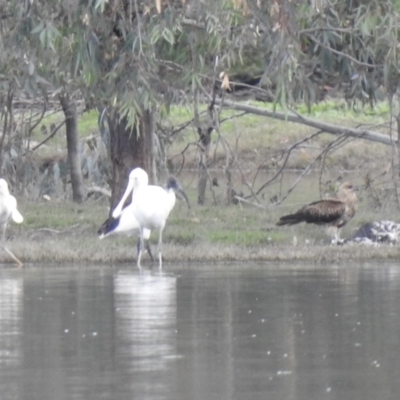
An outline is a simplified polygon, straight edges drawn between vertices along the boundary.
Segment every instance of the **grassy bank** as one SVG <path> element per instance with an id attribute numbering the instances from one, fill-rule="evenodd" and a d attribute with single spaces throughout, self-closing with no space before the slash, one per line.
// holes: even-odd
<path id="1" fill-rule="evenodd" d="M 249 171 L 258 168 L 269 170 L 276 170 L 282 166 L 283 160 L 280 155 L 280 150 L 290 148 L 293 144 L 315 132 L 313 128 L 304 125 L 287 122 L 251 114 L 243 114 L 236 111 L 226 110 L 221 113 L 221 134 L 237 155 L 238 164 Z M 365 108 L 358 111 L 350 109 L 343 103 L 331 101 L 326 101 L 312 107 L 309 113 L 303 105 L 296 109 L 299 113 L 311 118 L 339 125 L 370 129 L 384 133 L 388 133 L 389 108 L 387 103 L 380 103 L 373 109 Z M 362 140 L 349 139 L 345 145 L 340 145 L 337 149 L 334 145 L 324 159 L 324 168 L 328 169 L 353 170 L 370 170 L 381 168 L 383 163 L 390 159 L 392 153 L 389 146 Z M 170 145 L 168 151 L 169 156 L 172 160 L 171 165 L 178 169 L 182 165 L 187 168 L 197 168 L 198 159 L 196 142 L 198 138 L 197 132 L 193 126 L 189 126 Z M 286 169 L 303 170 L 329 145 L 339 137 L 329 134 L 320 134 L 315 138 L 301 145 L 294 151 L 285 166 Z M 225 164 L 226 153 L 221 141 L 217 134 L 213 134 L 210 154 L 211 158 L 210 168 L 223 168 Z M 181 107 L 172 107 L 169 122 L 172 127 L 189 120 L 193 117 L 193 111 Z M 272 108 L 270 104 L 251 102 L 251 104 L 261 108 Z M 318 161 L 313 168 L 318 169 L 322 163 Z"/>
<path id="2" fill-rule="evenodd" d="M 318 227 L 301 225 L 290 228 L 274 226 L 278 216 L 294 207 L 269 207 L 264 210 L 250 206 L 231 206 L 227 207 L 213 206 L 202 207 L 194 205 L 190 210 L 179 200 L 168 221 L 164 236 L 164 257 L 166 266 L 171 263 L 203 262 L 207 263 L 241 261 L 282 261 L 286 262 L 303 261 L 314 263 L 346 262 L 350 260 L 399 259 L 400 248 L 393 246 L 369 246 L 358 245 L 330 246 L 324 230 Z M 99 241 L 96 231 L 108 214 L 107 203 L 94 202 L 77 205 L 67 202 L 34 202 L 26 203 L 22 201 L 19 207 L 25 218 L 25 222 L 21 226 L 13 224 L 9 226 L 7 233 L 8 240 L 7 245 L 10 250 L 27 265 L 47 263 L 78 263 L 84 265 L 90 263 L 98 263 L 109 265 L 120 263 L 135 263 L 136 251 L 136 239 L 116 235 Z M 389 210 L 385 214 L 373 215 L 361 205 L 361 210 L 343 231 L 342 237 L 347 237 L 362 223 L 369 219 L 390 217 Z M 0 263 L 13 263 L 5 252 L 0 251 Z M 155 254 L 157 235 L 154 231 L 151 242 Z M 297 240 L 297 246 L 292 245 L 294 234 Z M 145 265 L 150 265 L 146 254 L 144 258 Z"/>
<path id="3" fill-rule="evenodd" d="M 323 182 L 339 178 L 352 180 L 359 186 L 367 175 L 378 190 L 360 193 L 360 207 L 355 217 L 342 232 L 342 237 L 348 237 L 362 224 L 368 221 L 387 218 L 396 220 L 397 210 L 394 205 L 393 192 L 386 191 L 384 185 L 393 188 L 391 181 L 393 177 L 388 168 L 393 152 L 390 147 L 362 140 L 352 140 L 325 157 L 322 178 L 317 174 L 302 178 L 302 184 L 279 206 L 273 204 L 298 176 L 309 164 L 335 137 L 327 134 L 319 136 L 293 152 L 285 170 L 297 170 L 270 186 L 259 195 L 261 208 L 245 204 L 225 206 L 224 179 L 223 171 L 226 155 L 220 139 L 215 133 L 212 137 L 210 174 L 212 178 L 218 178 L 220 185 L 207 190 L 208 205 L 201 207 L 196 205 L 196 174 L 188 171 L 197 169 L 198 158 L 196 142 L 198 133 L 190 125 L 169 144 L 168 155 L 172 172 L 176 173 L 183 168 L 178 177 L 188 192 L 193 207 L 189 210 L 179 200 L 171 215 L 164 233 L 164 257 L 166 262 L 197 262 L 266 261 L 345 262 L 351 259 L 397 259 L 400 251 L 396 246 L 367 247 L 363 246 L 330 246 L 323 229 L 314 226 L 276 227 L 275 223 L 282 214 L 294 211 L 301 205 L 319 198 L 319 178 Z M 19 199 L 20 209 L 26 220 L 21 227 L 11 224 L 7 232 L 9 240 L 7 245 L 24 263 L 99 263 L 110 264 L 126 262 L 133 263 L 136 256 L 136 238 L 115 236 L 99 241 L 96 231 L 108 215 L 108 199 L 91 200 L 82 205 L 64 201 L 30 201 Z M 244 180 L 258 188 L 269 179 L 283 163 L 276 154 L 314 131 L 308 127 L 251 115 L 233 118 L 234 112 L 225 110 L 222 117 L 228 119 L 221 126 L 221 133 L 235 152 L 237 161 L 232 170 L 234 190 L 244 196 L 251 194 Z M 388 117 L 388 107 L 383 103 L 373 110 L 351 111 L 338 103 L 322 103 L 311 110 L 311 117 L 348 126 L 383 126 Z M 80 134 L 84 137 L 98 134 L 97 113 L 83 114 L 79 124 Z M 45 158 L 65 151 L 65 135 L 61 132 L 39 151 Z M 171 127 L 192 119 L 192 112 L 181 107 L 173 107 L 169 117 Z M 0 263 L 8 263 L 12 260 L 5 252 L 0 251 Z M 157 233 L 152 233 L 152 246 L 156 252 Z M 60 119 L 55 115 L 44 122 L 49 125 Z M 33 139 L 40 141 L 42 137 L 38 127 Z M 316 163 L 313 169 L 318 169 L 322 164 Z M 297 243 L 294 247 L 294 235 Z"/>

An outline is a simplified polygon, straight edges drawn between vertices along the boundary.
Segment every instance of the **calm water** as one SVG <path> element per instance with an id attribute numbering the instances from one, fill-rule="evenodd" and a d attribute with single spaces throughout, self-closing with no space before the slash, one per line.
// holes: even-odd
<path id="1" fill-rule="evenodd" d="M 97 268 L 59 267 L 27 268 L 23 270 L 9 268 L 0 270 L 0 400 L 127 399 L 219 400 L 286 399 L 324 399 L 357 400 L 398 399 L 400 391 L 400 267 L 392 265 L 351 265 L 314 267 L 265 264 L 259 265 L 192 266 L 186 269 L 167 266 L 163 276 L 148 271 L 140 275 L 135 267 Z"/>

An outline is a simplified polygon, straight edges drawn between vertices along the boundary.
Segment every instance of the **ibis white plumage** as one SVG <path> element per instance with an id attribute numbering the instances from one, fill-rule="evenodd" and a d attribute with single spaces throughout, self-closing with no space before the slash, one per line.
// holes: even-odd
<path id="1" fill-rule="evenodd" d="M 130 204 L 124 207 L 120 215 L 116 218 L 110 216 L 101 226 L 98 231 L 99 239 L 102 239 L 111 235 L 118 234 L 129 236 L 134 235 L 138 237 L 138 242 L 137 247 L 139 253 L 140 241 L 140 226 L 133 212 L 133 206 L 131 202 Z M 145 247 L 152 261 L 154 260 L 151 251 L 148 241 L 151 231 L 148 229 L 144 229 L 143 236 L 144 241 L 145 239 Z"/>
<path id="2" fill-rule="evenodd" d="M 19 224 L 23 222 L 23 217 L 17 208 L 17 201 L 15 197 L 11 195 L 9 191 L 8 184 L 5 180 L 1 178 L 0 181 L 0 228 L 1 242 L 2 240 L 4 250 L 21 266 L 22 262 L 15 257 L 11 251 L 6 248 L 4 244 L 5 240 L 5 233 L 8 222 L 12 220 L 14 222 Z"/>
<path id="3" fill-rule="evenodd" d="M 179 191 L 188 203 L 189 203 L 186 195 L 175 178 L 169 177 L 166 188 L 153 185 L 148 185 L 148 175 L 142 168 L 135 168 L 130 174 L 127 188 L 120 202 L 115 209 L 112 216 L 117 219 L 121 214 L 123 210 L 123 204 L 129 195 L 133 190 L 132 201 L 132 211 L 140 226 L 140 243 L 137 264 L 140 269 L 140 265 L 142 252 L 145 229 L 156 230 L 159 232 L 158 245 L 159 267 L 162 268 L 162 233 L 169 215 L 175 204 L 176 199 L 175 190 Z"/>
<path id="4" fill-rule="evenodd" d="M 4 241 L 5 237 L 5 232 L 8 222 L 11 220 L 19 224 L 23 222 L 23 217 L 17 209 L 17 201 L 15 197 L 10 194 L 8 187 L 8 183 L 4 179 L 0 179 L 0 222 L 1 240 Z"/>

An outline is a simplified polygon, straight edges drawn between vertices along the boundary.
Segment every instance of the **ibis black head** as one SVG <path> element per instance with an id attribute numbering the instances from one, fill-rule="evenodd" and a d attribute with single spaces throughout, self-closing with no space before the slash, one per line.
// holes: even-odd
<path id="1" fill-rule="evenodd" d="M 181 186 L 180 185 L 176 178 L 172 176 L 169 176 L 167 180 L 167 189 L 181 190 Z"/>
<path id="2" fill-rule="evenodd" d="M 167 181 L 167 190 L 172 189 L 175 191 L 179 192 L 185 199 L 188 205 L 188 208 L 190 208 L 190 204 L 186 194 L 181 186 L 175 177 L 171 176 L 170 176 Z"/>

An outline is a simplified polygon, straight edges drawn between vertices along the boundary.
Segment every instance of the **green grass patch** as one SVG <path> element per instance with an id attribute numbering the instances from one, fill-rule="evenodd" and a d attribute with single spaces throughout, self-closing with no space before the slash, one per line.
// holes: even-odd
<path id="1" fill-rule="evenodd" d="M 237 156 L 237 162 L 245 169 L 261 166 L 266 169 L 278 169 L 282 164 L 280 150 L 288 147 L 316 131 L 307 126 L 255 115 L 248 114 L 235 118 L 241 112 L 232 110 L 224 110 L 221 114 L 221 119 L 225 120 L 221 125 L 221 133 L 231 148 Z M 310 113 L 305 105 L 297 106 L 297 111 L 307 117 L 345 126 L 358 127 L 363 127 L 387 134 L 387 128 L 383 126 L 389 120 L 389 106 L 387 102 L 378 103 L 373 109 L 366 106 L 355 109 L 348 108 L 346 103 L 336 101 L 325 101 L 311 107 Z M 387 159 L 391 149 L 387 146 L 363 140 L 349 140 L 348 144 L 329 153 L 325 159 L 327 168 L 354 169 L 364 169 L 367 162 L 376 169 L 376 161 Z M 198 150 L 195 145 L 187 147 L 188 143 L 197 143 L 198 135 L 194 127 L 190 124 L 168 148 L 168 154 L 176 168 L 196 168 L 198 161 Z M 328 134 L 322 134 L 293 151 L 285 168 L 292 169 L 303 169 L 320 154 L 323 148 L 334 141 L 338 137 Z M 210 167 L 223 169 L 227 153 L 218 136 L 215 132 L 212 136 L 210 152 Z M 172 126 L 182 123 L 194 117 L 190 109 L 179 107 L 171 107 L 171 112 L 166 120 Z M 257 102 L 251 102 L 252 105 L 269 110 L 273 109 L 273 105 Z M 322 166 L 320 162 L 315 165 L 315 170 Z M 277 109 L 281 111 L 279 105 Z"/>
<path id="2" fill-rule="evenodd" d="M 78 226 L 82 228 L 87 228 L 94 227 L 107 218 L 106 214 L 102 217 L 98 217 L 101 214 L 100 209 L 95 208 L 84 205 L 79 205 L 69 202 L 31 202 L 19 201 L 19 208 L 25 217 L 24 226 L 30 229 L 40 229 L 44 228 L 56 230 L 63 230 Z"/>
<path id="3" fill-rule="evenodd" d="M 98 121 L 98 112 L 95 110 L 91 110 L 91 111 L 83 113 L 80 117 L 78 121 L 78 128 L 80 135 L 85 137 L 90 135 L 91 134 L 95 134 L 99 132 Z"/>
<path id="4" fill-rule="evenodd" d="M 227 245 L 232 245 L 230 244 L 245 246 L 253 246 L 266 245 L 271 243 L 271 237 L 266 232 L 260 231 L 231 230 L 224 230 L 220 231 L 210 232 L 210 238 L 211 242 Z"/>
<path id="5" fill-rule="evenodd" d="M 91 134 L 95 134 L 99 132 L 98 123 L 98 112 L 95 110 L 91 110 L 91 111 L 83 113 L 79 116 L 78 121 L 78 131 L 81 138 L 86 137 Z M 47 127 L 47 132 L 49 135 L 51 125 L 53 124 L 57 125 L 64 120 L 64 114 L 61 112 L 59 112 L 54 114 L 48 115 L 43 118 L 41 122 L 35 129 L 33 132 L 32 139 L 38 141 L 45 139 L 42 132 L 42 126 Z M 60 136 L 63 140 L 65 133 L 65 129 L 66 128 L 62 127 L 55 136 L 46 143 L 50 146 L 56 146 L 60 141 Z"/>
<path id="6" fill-rule="evenodd" d="M 191 209 L 178 203 L 169 217 L 163 236 L 163 252 L 166 262 L 198 261 L 211 262 L 238 260 L 271 261 L 307 260 L 313 262 L 332 262 L 351 259 L 397 258 L 398 254 L 397 246 L 387 246 L 368 248 L 364 246 L 350 246 L 338 247 L 329 245 L 329 239 L 321 227 L 300 224 L 292 227 L 275 227 L 277 218 L 293 207 L 270 207 L 265 210 L 247 206 L 211 207 L 203 207 L 193 204 Z M 122 262 L 135 263 L 137 238 L 116 235 L 99 241 L 96 231 L 108 215 L 108 204 L 93 202 L 77 205 L 66 202 L 21 202 L 19 207 L 25 218 L 24 223 L 20 225 L 10 224 L 7 233 L 8 241 L 7 246 L 25 263 L 61 262 L 84 263 L 92 262 L 112 264 Z M 394 210 L 382 210 L 379 214 L 368 206 L 368 199 L 360 203 L 360 209 L 356 216 L 343 230 L 342 237 L 347 237 L 362 223 L 376 219 L 384 219 L 394 214 Z M 158 238 L 158 232 L 152 232 L 151 245 L 155 254 Z M 0 253 L 0 262 L 12 262 L 5 253 Z M 143 262 L 148 263 L 147 254 Z"/>
<path id="7" fill-rule="evenodd" d="M 241 111 L 225 110 L 221 114 L 221 133 L 236 155 L 237 165 L 246 170 L 259 168 L 275 170 L 282 166 L 281 150 L 289 147 L 316 130 L 303 125 L 250 114 L 241 115 Z M 324 101 L 311 107 L 310 112 L 305 105 L 300 105 L 295 109 L 305 116 L 347 126 L 363 126 L 382 132 L 386 132 L 382 126 L 389 118 L 389 107 L 387 102 L 378 103 L 373 109 L 366 106 L 350 110 L 343 101 Z M 355 169 L 365 169 L 365 165 L 370 163 L 372 168 L 376 168 L 379 161 L 387 159 L 390 154 L 390 147 L 379 144 L 360 140 L 354 140 L 327 155 L 325 162 L 326 168 Z M 167 149 L 172 173 L 180 168 L 193 169 L 198 167 L 198 134 L 192 123 L 177 135 Z M 286 165 L 286 169 L 303 169 L 318 156 L 324 147 L 336 139 L 335 135 L 323 134 L 293 151 Z M 161 122 L 171 129 L 193 119 L 193 111 L 191 107 L 171 105 L 170 112 Z M 210 168 L 223 170 L 226 160 L 226 151 L 217 133 L 215 131 L 211 136 L 210 159 Z M 38 153 L 43 157 L 66 155 L 65 129 L 61 129 Z M 79 133 L 82 138 L 98 132 L 98 113 L 94 110 L 82 114 L 79 118 L 78 125 Z M 32 139 L 38 142 L 44 138 L 41 128 L 44 124 L 50 132 L 50 124 L 63 121 L 63 113 L 58 114 L 46 116 L 36 129 Z M 272 110 L 274 105 L 253 101 L 249 104 L 262 108 Z M 316 170 L 321 167 L 321 161 L 314 165 Z M 206 111 L 206 106 L 201 104 L 200 111 Z M 278 105 L 277 110 L 282 111 Z"/>

